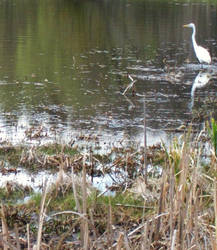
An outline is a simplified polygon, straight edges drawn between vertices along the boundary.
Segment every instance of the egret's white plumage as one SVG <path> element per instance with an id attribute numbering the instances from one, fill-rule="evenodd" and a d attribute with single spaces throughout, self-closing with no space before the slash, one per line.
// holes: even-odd
<path id="1" fill-rule="evenodd" d="M 196 32 L 196 28 L 194 24 L 195 23 L 189 23 L 191 24 L 183 25 L 183 27 L 188 27 L 193 29 L 192 36 L 192 41 L 195 53 L 197 58 L 202 65 L 202 63 L 206 63 L 210 64 L 211 62 L 211 57 L 207 49 L 206 49 L 201 46 L 197 45 L 196 38 L 195 40 Z"/>

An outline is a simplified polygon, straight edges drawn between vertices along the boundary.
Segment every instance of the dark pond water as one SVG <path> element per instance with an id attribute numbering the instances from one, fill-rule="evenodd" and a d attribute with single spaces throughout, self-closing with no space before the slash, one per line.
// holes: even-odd
<path id="1" fill-rule="evenodd" d="M 217 64 L 215 60 L 217 49 L 217 19 L 216 15 L 217 3 L 213 2 L 202 2 L 134 0 L 92 0 L 88 1 L 58 0 L 0 0 L 0 140 L 10 140 L 15 143 L 23 140 L 25 136 L 25 130 L 33 126 L 42 126 L 46 128 L 47 132 L 66 140 L 74 133 L 96 133 L 101 134 L 103 138 L 124 138 L 142 140 L 144 111 L 144 99 L 146 103 L 146 119 L 148 130 L 148 143 L 153 143 L 161 139 L 166 140 L 171 136 L 167 129 L 173 129 L 192 121 L 197 126 L 203 124 L 204 119 L 197 120 L 193 117 L 205 106 L 206 113 L 216 117 Z M 191 30 L 183 29 L 182 25 L 194 21 L 197 28 L 197 42 L 209 49 L 213 59 L 213 66 L 204 68 L 202 73 L 194 54 L 191 43 Z M 130 90 L 126 93 L 126 97 L 121 94 L 130 82 L 129 73 L 136 80 L 134 96 Z M 198 83 L 197 76 L 201 79 L 204 84 Z"/>

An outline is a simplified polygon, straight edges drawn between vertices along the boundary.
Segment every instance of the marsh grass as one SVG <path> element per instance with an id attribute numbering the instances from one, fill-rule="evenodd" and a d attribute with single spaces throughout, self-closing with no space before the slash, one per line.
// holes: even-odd
<path id="1" fill-rule="evenodd" d="M 1 215 L 2 225 L 1 241 L 3 247 L 13 249 L 18 247 L 31 249 L 35 245 L 36 249 L 82 249 L 207 249 L 216 249 L 217 240 L 217 160 L 214 150 L 210 150 L 206 157 L 206 163 L 203 162 L 204 150 L 202 137 L 206 135 L 204 131 L 196 136 L 189 130 L 181 138 L 175 139 L 169 148 L 163 147 L 159 151 L 147 149 L 147 162 L 161 167 L 161 171 L 156 175 L 150 172 L 147 173 L 147 182 L 137 169 L 141 170 L 144 165 L 143 152 L 136 149 L 135 152 L 127 150 L 125 154 L 114 157 L 110 166 L 115 169 L 122 168 L 126 170 L 131 178 L 125 178 L 127 185 L 120 184 L 119 189 L 112 195 L 103 195 L 91 185 L 87 178 L 90 166 L 94 167 L 93 155 L 83 154 L 64 157 L 60 160 L 58 165 L 59 177 L 54 185 L 22 206 L 2 205 Z M 29 212 L 27 213 L 37 215 L 36 220 L 33 216 L 25 220 L 25 214 L 21 217 L 21 209 Z M 76 164 L 81 167 L 80 178 L 75 174 Z M 13 222 L 10 217 L 14 212 L 14 210 L 18 211 Z M 63 177 L 65 172 L 69 168 L 67 181 Z M 77 161 L 71 161 L 74 156 Z"/>
<path id="2" fill-rule="evenodd" d="M 214 150 L 216 157 L 217 155 L 217 121 L 215 121 L 212 117 L 211 122 L 211 126 L 208 125 L 207 127 L 208 127 L 209 136 L 210 136 Z"/>
<path id="3" fill-rule="evenodd" d="M 0 198 L 2 202 L 7 202 L 9 205 L 9 203 L 13 204 L 19 200 L 19 199 L 22 200 L 28 195 L 34 194 L 31 188 L 25 187 L 21 185 L 17 185 L 17 183 L 9 182 L 7 182 L 5 186 L 5 187 L 0 188 Z"/>

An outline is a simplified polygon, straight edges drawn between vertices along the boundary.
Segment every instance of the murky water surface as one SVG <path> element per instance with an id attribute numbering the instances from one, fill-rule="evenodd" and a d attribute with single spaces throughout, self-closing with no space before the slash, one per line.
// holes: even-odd
<path id="1" fill-rule="evenodd" d="M 193 115 L 199 111 L 201 107 L 209 103 L 206 109 L 216 117 L 217 64 L 215 59 L 217 51 L 217 44 L 216 4 L 202 2 L 134 0 L 102 0 L 98 1 L 48 0 L 41 1 L 25 0 L 0 0 L 0 140 L 9 140 L 14 143 L 19 143 L 25 140 L 25 131 L 33 126 L 46 128 L 50 139 L 69 140 L 74 133 L 96 133 L 101 135 L 102 140 L 109 138 L 115 140 L 123 138 L 142 140 L 144 111 L 144 101 L 146 105 L 146 120 L 148 135 L 148 143 L 152 144 L 162 139 L 167 141 L 171 134 L 170 130 L 192 121 Z M 213 66 L 200 68 L 193 52 L 191 42 L 191 30 L 183 29 L 181 25 L 194 21 L 198 28 L 197 37 L 198 43 L 209 48 L 213 58 Z M 127 91 L 126 96 L 121 95 L 130 82 L 128 74 L 136 81 L 134 96 L 131 89 Z M 193 122 L 197 127 L 203 124 L 203 120 Z"/>

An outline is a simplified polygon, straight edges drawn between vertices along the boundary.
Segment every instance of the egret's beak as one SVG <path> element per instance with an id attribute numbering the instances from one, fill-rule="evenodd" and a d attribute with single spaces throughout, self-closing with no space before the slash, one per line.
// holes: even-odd
<path id="1" fill-rule="evenodd" d="M 187 23 L 186 25 L 183 25 L 183 27 L 188 27 Z"/>

